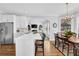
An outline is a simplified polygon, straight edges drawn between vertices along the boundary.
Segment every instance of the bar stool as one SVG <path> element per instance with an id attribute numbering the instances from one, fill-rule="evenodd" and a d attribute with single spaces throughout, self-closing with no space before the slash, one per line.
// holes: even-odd
<path id="1" fill-rule="evenodd" d="M 36 39 L 35 44 L 35 55 L 36 57 L 37 50 L 38 48 L 42 48 L 43 55 L 44 57 L 44 42 L 46 35 L 44 33 L 40 33 L 40 35 L 42 39 L 43 40 Z"/>
<path id="2" fill-rule="evenodd" d="M 38 38 L 35 42 L 35 56 L 36 56 L 38 49 L 38 48 L 42 48 L 43 55 L 44 57 L 44 41 L 42 40 L 38 40 Z"/>

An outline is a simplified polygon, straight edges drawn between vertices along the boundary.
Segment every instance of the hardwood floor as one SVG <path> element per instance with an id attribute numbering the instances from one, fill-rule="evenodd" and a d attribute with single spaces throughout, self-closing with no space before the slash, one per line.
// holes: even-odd
<path id="1" fill-rule="evenodd" d="M 54 47 L 53 42 L 51 42 L 48 40 L 46 40 L 44 46 L 45 47 L 44 50 L 45 50 L 44 53 L 45 56 L 64 56 L 61 52 Z M 40 50 L 42 49 L 38 49 L 37 56 L 43 56 L 41 51 L 40 53 Z"/>
<path id="2" fill-rule="evenodd" d="M 53 43 L 48 40 L 46 40 L 44 46 L 45 47 L 44 50 L 45 48 L 44 55 L 47 56 L 64 56 L 61 52 L 54 47 Z M 1 45 L 0 46 L 0 56 L 15 56 L 16 54 L 15 48 L 15 44 L 3 44 Z M 43 56 L 42 49 L 38 49 L 38 51 L 36 55 L 39 56 Z"/>
<path id="3" fill-rule="evenodd" d="M 15 48 L 15 44 L 1 44 L 0 47 L 0 56 L 15 56 L 16 53 Z"/>

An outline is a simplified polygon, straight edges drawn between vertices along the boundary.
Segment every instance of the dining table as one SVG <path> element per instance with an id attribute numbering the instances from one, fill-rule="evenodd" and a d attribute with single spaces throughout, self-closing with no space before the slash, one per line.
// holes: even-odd
<path id="1" fill-rule="evenodd" d="M 66 42 L 68 45 L 68 54 L 66 55 L 69 55 L 69 47 L 70 49 L 69 44 L 72 44 L 73 48 L 73 55 L 75 56 L 79 55 L 77 54 L 78 52 L 77 51 L 79 48 L 79 38 L 72 36 L 69 38 L 63 35 L 57 37 L 62 40 L 62 47 L 63 47 Z M 63 49 L 65 48 L 62 48 L 62 53 L 63 51 Z"/>

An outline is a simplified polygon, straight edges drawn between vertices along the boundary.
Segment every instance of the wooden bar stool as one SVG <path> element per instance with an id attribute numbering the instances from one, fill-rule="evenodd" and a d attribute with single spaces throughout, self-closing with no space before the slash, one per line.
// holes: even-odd
<path id="1" fill-rule="evenodd" d="M 44 57 L 44 40 L 36 40 L 35 43 L 35 56 L 36 56 L 38 49 L 38 48 L 42 48 L 43 55 Z"/>

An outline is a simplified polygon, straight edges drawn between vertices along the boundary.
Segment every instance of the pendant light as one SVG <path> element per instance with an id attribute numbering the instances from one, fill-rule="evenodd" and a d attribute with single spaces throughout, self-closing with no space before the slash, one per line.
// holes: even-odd
<path id="1" fill-rule="evenodd" d="M 73 18 L 70 16 L 69 15 L 69 3 L 66 3 L 66 9 L 67 13 L 65 17 L 63 18 L 67 21 L 69 21 Z"/>

